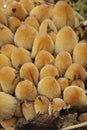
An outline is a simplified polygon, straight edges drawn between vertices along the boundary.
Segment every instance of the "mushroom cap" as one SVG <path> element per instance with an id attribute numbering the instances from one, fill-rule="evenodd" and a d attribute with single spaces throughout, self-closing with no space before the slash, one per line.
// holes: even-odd
<path id="1" fill-rule="evenodd" d="M 21 47 L 17 47 L 19 48 L 16 48 L 12 51 L 11 56 L 12 65 L 16 68 L 17 68 L 21 65 L 27 62 L 30 62 L 31 61 L 30 52 L 25 49 Z"/>
<path id="2" fill-rule="evenodd" d="M 55 112 L 59 112 L 63 109 L 66 108 L 66 104 L 64 100 L 60 98 L 54 98 L 51 103 L 50 106 L 51 104 L 50 108 L 51 106 L 49 113 L 50 114 L 54 114 L 55 116 Z"/>
<path id="3" fill-rule="evenodd" d="M 79 120 L 82 124 L 82 122 L 87 122 L 87 113 L 83 113 L 79 116 Z"/>
<path id="4" fill-rule="evenodd" d="M 69 80 L 68 79 L 64 77 L 60 77 L 57 81 L 59 84 L 62 91 L 64 91 L 65 88 L 69 86 Z"/>
<path id="5" fill-rule="evenodd" d="M 73 51 L 73 61 L 77 63 L 83 65 L 81 66 L 87 67 L 87 59 L 86 61 L 87 53 L 87 42 L 86 41 L 82 41 L 78 43 L 75 47 Z"/>
<path id="6" fill-rule="evenodd" d="M 31 81 L 32 82 L 36 85 L 37 85 L 39 78 L 39 72 L 35 64 L 34 64 L 30 62 L 23 64 L 20 70 L 20 77 Z"/>
<path id="7" fill-rule="evenodd" d="M 72 81 L 71 85 L 76 85 L 84 89 L 86 88 L 84 87 L 86 87 L 84 82 L 83 81 L 78 79 L 79 80 L 76 80 Z"/>
<path id="8" fill-rule="evenodd" d="M 0 92 L 0 120 L 8 119 L 11 118 L 14 114 L 16 107 L 17 102 L 16 98 L 10 95 L 3 92 Z"/>
<path id="9" fill-rule="evenodd" d="M 29 16 L 25 19 L 25 23 L 33 27 L 38 31 L 39 29 L 39 23 L 35 16 Z"/>
<path id="10" fill-rule="evenodd" d="M 68 51 L 69 53 L 73 53 L 72 52 L 78 41 L 77 36 L 76 34 L 70 26 L 63 26 L 65 27 L 61 28 L 57 34 L 56 38 L 55 47 L 55 54 L 57 54 L 61 51 Z"/>
<path id="11" fill-rule="evenodd" d="M 50 36 L 46 33 L 39 33 L 35 38 L 32 49 L 32 58 L 35 58 L 38 52 L 42 50 L 45 50 L 51 53 L 52 54 L 54 50 L 54 44 Z"/>
<path id="12" fill-rule="evenodd" d="M 66 71 L 70 64 L 71 66 L 72 62 L 72 59 L 70 54 L 66 51 L 62 51 L 58 53 L 55 59 L 55 66 L 56 66 L 58 70 L 60 75 L 64 75 Z"/>
<path id="13" fill-rule="evenodd" d="M 34 5 L 32 1 L 30 0 L 20 0 L 20 2 L 18 2 L 22 5 L 20 6 L 23 6 L 28 13 L 34 8 Z"/>
<path id="14" fill-rule="evenodd" d="M 37 96 L 34 102 L 34 106 L 36 114 L 39 114 L 37 113 L 42 114 L 48 113 L 49 103 L 49 101 L 47 97 L 43 96 Z"/>
<path id="15" fill-rule="evenodd" d="M 7 16 L 5 11 L 1 6 L 0 8 L 0 23 L 7 25 Z"/>
<path id="16" fill-rule="evenodd" d="M 13 36 L 14 36 L 12 32 L 9 28 L 2 24 L 0 24 L 0 46 L 5 45 L 3 44 L 8 44 L 13 43 Z"/>
<path id="17" fill-rule="evenodd" d="M 14 92 L 17 82 L 19 81 L 16 76 L 17 76 L 16 73 L 17 73 L 16 70 L 11 67 L 7 66 L 4 66 L 0 71 L 0 81 L 1 87 L 4 92 L 12 94 Z"/>
<path id="18" fill-rule="evenodd" d="M 0 71 L 0 80 L 6 81 L 10 83 L 11 83 L 14 78 L 15 78 L 16 70 L 11 67 L 7 66 L 3 67 Z"/>
<path id="19" fill-rule="evenodd" d="M 23 114 L 26 120 L 28 120 L 28 121 L 33 119 L 36 115 L 34 106 L 34 102 L 26 102 L 26 101 L 22 104 L 22 108 Z"/>
<path id="20" fill-rule="evenodd" d="M 24 20 L 28 14 L 24 7 L 18 2 L 16 1 L 13 1 L 9 2 L 9 3 L 6 9 L 7 13 L 7 15 L 12 16 L 14 16 L 20 19 L 20 20 Z"/>
<path id="21" fill-rule="evenodd" d="M 53 9 L 52 18 L 52 19 L 56 25 L 57 28 L 59 29 L 66 25 L 68 25 L 72 27 L 76 26 L 75 25 L 75 17 L 74 12 L 70 5 L 63 1 L 58 1 L 55 5 Z"/>
<path id="22" fill-rule="evenodd" d="M 16 126 L 17 118 L 13 117 L 12 118 L 5 120 L 3 120 L 0 122 L 2 127 L 7 130 L 9 127 L 13 127 L 15 124 Z"/>
<path id="23" fill-rule="evenodd" d="M 9 58 L 11 58 L 12 51 L 17 47 L 11 44 L 5 44 L 7 45 L 3 45 L 1 48 L 1 53 L 5 55 Z"/>
<path id="24" fill-rule="evenodd" d="M 50 76 L 46 76 L 48 77 L 44 77 L 43 80 L 42 78 L 38 84 L 38 88 L 37 89 L 39 94 L 42 95 L 43 95 L 49 98 L 50 99 L 56 98 L 60 96 L 61 92 L 59 84 L 57 82 L 54 77 Z"/>
<path id="25" fill-rule="evenodd" d="M 81 88 L 75 85 L 70 85 L 72 86 L 69 86 L 65 89 L 63 93 L 64 101 L 68 104 L 69 104 L 74 107 L 79 108 L 84 108 L 82 107 L 87 106 L 86 99 L 87 101 L 86 93 L 85 95 L 85 90 L 84 90 Z"/>
<path id="26" fill-rule="evenodd" d="M 21 24 L 21 22 L 17 17 L 11 16 L 8 18 L 8 26 L 11 30 L 14 34 L 15 33 L 17 29 Z"/>
<path id="27" fill-rule="evenodd" d="M 50 64 L 45 65 L 41 70 L 40 73 L 40 79 L 41 79 L 47 76 L 53 76 L 54 77 L 59 76 L 59 73 L 57 69 L 54 65 Z"/>
<path id="28" fill-rule="evenodd" d="M 56 39 L 57 34 L 55 32 L 51 31 L 49 34 L 49 35 L 53 41 L 55 45 Z"/>
<path id="29" fill-rule="evenodd" d="M 45 32 L 43 33 L 48 33 L 51 38 L 55 44 L 56 39 L 57 29 L 54 23 L 51 19 L 46 19 L 44 20 L 43 21 L 40 26 L 39 29 L 40 34 L 41 33 Z"/>
<path id="30" fill-rule="evenodd" d="M 39 51 L 35 59 L 35 63 L 38 69 L 41 70 L 41 68 L 42 68 L 47 64 L 54 64 L 54 58 L 49 52 L 45 50 L 41 50 L 40 53 Z"/>
<path id="31" fill-rule="evenodd" d="M 40 23 L 45 19 L 48 18 L 50 18 L 52 14 L 51 11 L 52 13 L 52 9 L 49 5 L 43 4 L 40 5 L 35 7 L 30 11 L 30 16 L 32 16 L 32 15 L 36 17 Z"/>
<path id="32" fill-rule="evenodd" d="M 3 54 L 0 54 L 0 69 L 1 69 L 5 66 L 11 66 L 11 63 L 8 57 Z"/>
<path id="33" fill-rule="evenodd" d="M 72 63 L 67 69 L 65 75 L 65 77 L 71 80 L 80 79 L 84 81 L 85 81 L 86 77 L 87 77 L 87 73 L 82 65 L 81 65 L 77 63 Z"/>
<path id="34" fill-rule="evenodd" d="M 21 101 L 17 100 L 16 110 L 15 111 L 14 116 L 17 118 L 21 118 L 23 116 L 22 107 L 21 109 L 22 106 Z"/>
<path id="35" fill-rule="evenodd" d="M 34 40 L 37 34 L 37 30 L 33 27 L 25 23 L 21 25 L 17 30 L 14 37 L 15 44 L 20 47 L 24 47 L 23 48 L 31 50 L 33 45 Z"/>
<path id="36" fill-rule="evenodd" d="M 25 81 L 20 81 L 17 85 L 15 90 L 15 94 L 18 99 L 22 101 L 26 100 L 30 101 L 34 101 L 37 95 L 37 91 L 36 88 L 31 81 L 27 80 L 23 80 Z"/>
<path id="37" fill-rule="evenodd" d="M 57 33 L 57 29 L 54 23 L 51 19 L 45 19 L 41 24 L 39 28 L 39 32 L 41 33 L 45 32 L 50 33 L 52 31 L 56 33 Z"/>

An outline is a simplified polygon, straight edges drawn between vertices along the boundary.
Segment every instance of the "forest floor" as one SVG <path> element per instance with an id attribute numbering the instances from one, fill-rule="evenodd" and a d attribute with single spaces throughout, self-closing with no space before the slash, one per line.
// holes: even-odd
<path id="1" fill-rule="evenodd" d="M 87 0 L 66 0 L 68 3 L 69 1 L 69 3 L 73 8 L 77 14 L 77 15 L 79 19 L 79 20 L 83 21 L 81 20 L 86 20 L 87 18 Z"/>

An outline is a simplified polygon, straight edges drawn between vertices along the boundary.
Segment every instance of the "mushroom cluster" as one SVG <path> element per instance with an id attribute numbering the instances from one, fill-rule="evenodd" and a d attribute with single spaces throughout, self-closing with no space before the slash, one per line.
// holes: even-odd
<path id="1" fill-rule="evenodd" d="M 73 110 L 77 110 L 78 118 L 78 122 L 83 122 L 87 121 L 87 100 L 86 91 L 87 87 L 86 83 L 87 77 L 87 41 L 84 39 L 80 40 L 74 29 L 76 25 L 75 16 L 76 18 L 74 11 L 71 6 L 67 3 L 63 1 L 59 1 L 55 4 L 51 4 L 43 0 L 0 0 L 0 125 L 0 130 L 12 130 L 16 129 L 15 126 L 19 123 L 23 124 L 29 121 L 36 119 L 38 116 L 47 114 L 49 116 L 57 117 L 57 118 L 61 116 L 61 111 Z"/>

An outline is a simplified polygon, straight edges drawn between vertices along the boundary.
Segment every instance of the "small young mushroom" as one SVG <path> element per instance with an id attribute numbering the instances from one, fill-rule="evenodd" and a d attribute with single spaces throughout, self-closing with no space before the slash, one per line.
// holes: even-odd
<path id="1" fill-rule="evenodd" d="M 60 87 L 55 78 L 51 76 L 46 76 L 48 77 L 44 77 L 43 80 L 42 78 L 38 84 L 38 88 L 37 89 L 39 94 L 42 95 L 43 95 L 49 98 L 50 99 L 56 98 L 60 96 L 61 92 Z"/>
<path id="2" fill-rule="evenodd" d="M 86 91 L 81 88 L 77 86 L 73 85 L 70 86 L 67 87 L 67 89 L 66 87 L 63 93 L 64 100 L 66 104 L 70 104 L 71 106 L 71 107 L 83 110 L 84 108 L 85 110 L 85 106 L 87 109 L 87 97 L 85 93 L 85 92 Z"/>
<path id="3" fill-rule="evenodd" d="M 12 50 L 13 51 L 16 47 L 15 45 L 11 44 L 5 44 L 7 45 L 3 45 L 1 48 L 1 54 L 5 55 L 6 56 L 11 59 Z"/>
<path id="4" fill-rule="evenodd" d="M 9 2 L 9 3 L 6 9 L 7 13 L 7 15 L 12 16 L 14 16 L 20 19 L 20 20 L 24 20 L 28 14 L 24 7 L 18 2 L 16 1 L 13 1 Z"/>
<path id="5" fill-rule="evenodd" d="M 17 102 L 16 98 L 10 95 L 3 92 L 0 92 L 0 120 L 10 119 L 14 114 L 16 107 Z"/>
<path id="6" fill-rule="evenodd" d="M 0 24 L 0 46 L 5 45 L 3 44 L 8 44 L 13 43 L 13 36 L 14 36 L 12 32 L 9 28 L 2 24 Z"/>
<path id="7" fill-rule="evenodd" d="M 45 4 L 41 4 L 41 5 L 34 7 L 30 12 L 30 16 L 35 16 L 38 20 L 40 23 L 45 19 L 47 18 L 51 18 L 52 12 L 52 7 L 50 7 L 50 6 Z"/>
<path id="8" fill-rule="evenodd" d="M 64 75 L 66 71 L 70 64 L 71 66 L 72 62 L 72 59 L 70 54 L 66 51 L 62 51 L 58 53 L 55 59 L 55 66 L 56 66 L 58 70 L 60 75 Z"/>
<path id="9" fill-rule="evenodd" d="M 48 51 L 44 50 L 43 50 L 39 52 L 38 53 L 35 59 L 35 63 L 38 69 L 40 70 L 47 64 L 54 64 L 54 58 Z"/>
<path id="10" fill-rule="evenodd" d="M 1 6 L 0 8 L 0 23 L 7 25 L 7 16 L 5 11 Z"/>
<path id="11" fill-rule="evenodd" d="M 22 105 L 22 108 L 23 114 L 26 120 L 28 120 L 28 121 L 33 119 L 34 117 L 35 119 L 36 114 L 34 106 L 34 102 L 29 102 L 25 101 Z"/>
<path id="12" fill-rule="evenodd" d="M 14 93 L 15 89 L 16 86 L 19 81 L 19 77 L 17 75 L 17 71 L 11 67 L 7 66 L 4 66 L 0 71 L 0 82 L 2 90 L 7 93 L 12 94 Z"/>
<path id="13" fill-rule="evenodd" d="M 49 101 L 47 97 L 43 96 L 37 96 L 34 102 L 34 106 L 36 114 L 43 114 L 48 113 L 49 103 Z"/>
<path id="14" fill-rule="evenodd" d="M 18 27 L 21 26 L 21 22 L 18 18 L 13 16 L 9 16 L 8 19 L 8 27 L 13 31 L 11 32 L 15 33 Z"/>
<path id="15" fill-rule="evenodd" d="M 23 64 L 20 70 L 20 77 L 24 79 L 31 80 L 29 81 L 33 82 L 36 86 L 39 80 L 39 72 L 36 66 L 34 66 L 36 65 L 30 62 L 26 62 L 28 63 Z"/>
<path id="16" fill-rule="evenodd" d="M 14 37 L 15 45 L 20 46 L 18 47 L 23 47 L 23 48 L 31 50 L 33 45 L 34 40 L 38 32 L 37 31 L 35 28 L 25 23 L 21 25 L 17 30 Z"/>
<path id="17" fill-rule="evenodd" d="M 5 66 L 11 66 L 11 63 L 8 57 L 3 54 L 0 54 L 0 69 L 4 67 Z"/>
<path id="18" fill-rule="evenodd" d="M 21 65 L 27 62 L 31 62 L 30 52 L 23 48 L 21 47 L 17 47 L 19 48 L 16 48 L 12 51 L 11 56 L 12 65 L 17 69 L 19 69 L 20 65 Z"/>
<path id="19" fill-rule="evenodd" d="M 40 79 L 41 79 L 48 76 L 53 76 L 55 79 L 56 75 L 58 78 L 59 74 L 59 73 L 57 69 L 54 65 L 50 64 L 45 65 L 41 70 L 40 73 Z"/>
<path id="20" fill-rule="evenodd" d="M 25 20 L 24 22 L 29 25 L 33 27 L 38 31 L 39 29 L 39 23 L 35 16 L 28 16 Z"/>
<path id="21" fill-rule="evenodd" d="M 45 50 L 51 53 L 52 54 L 54 50 L 54 44 L 50 36 L 46 33 L 39 33 L 35 38 L 32 49 L 32 58 L 35 58 L 38 52 L 42 50 Z"/>
<path id="22" fill-rule="evenodd" d="M 87 122 L 87 113 L 83 113 L 81 114 L 80 114 L 79 118 L 78 118 L 80 122 L 80 123 L 85 122 Z"/>
<path id="23" fill-rule="evenodd" d="M 15 94 L 18 99 L 22 101 L 26 100 L 30 101 L 34 101 L 37 95 L 37 91 L 36 88 L 31 81 L 27 80 L 23 80 L 25 81 L 20 81 L 17 85 L 15 90 Z"/>
<path id="24" fill-rule="evenodd" d="M 74 80 L 81 79 L 79 80 L 85 81 L 87 77 L 87 73 L 83 66 L 77 63 L 72 63 L 67 69 L 65 75 L 66 78 L 73 81 Z"/>
<path id="25" fill-rule="evenodd" d="M 34 5 L 32 1 L 30 0 L 20 0 L 20 2 L 18 2 L 22 5 L 20 6 L 23 6 L 28 13 L 34 8 Z"/>
<path id="26" fill-rule="evenodd" d="M 79 63 L 80 64 L 86 68 L 87 68 L 87 58 L 86 60 L 87 54 L 87 42 L 85 41 L 80 41 L 75 47 L 73 51 L 73 60 L 75 63 Z"/>
<path id="27" fill-rule="evenodd" d="M 52 18 L 52 19 L 56 25 L 57 28 L 59 29 L 66 25 L 68 25 L 72 27 L 76 26 L 75 25 L 75 17 L 74 12 L 70 5 L 68 4 L 64 1 L 58 1 L 55 5 L 53 9 Z"/>

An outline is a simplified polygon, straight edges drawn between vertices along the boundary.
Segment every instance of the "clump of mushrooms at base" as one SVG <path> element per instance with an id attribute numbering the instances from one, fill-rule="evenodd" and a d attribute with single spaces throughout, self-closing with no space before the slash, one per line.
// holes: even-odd
<path id="1" fill-rule="evenodd" d="M 39 116 L 47 114 L 50 117 L 57 118 L 61 118 L 61 111 L 65 111 L 69 114 L 73 111 L 77 112 L 78 123 L 87 121 L 87 97 L 86 93 L 87 85 L 87 41 L 84 37 L 81 41 L 75 31 L 76 22 L 74 10 L 72 8 L 67 2 L 61 0 L 52 5 L 44 0 L 10 0 L 6 1 L 2 0 L 0 2 L 0 118 L 1 128 L 7 130 L 14 130 L 19 121 L 22 124 L 35 119 Z"/>

